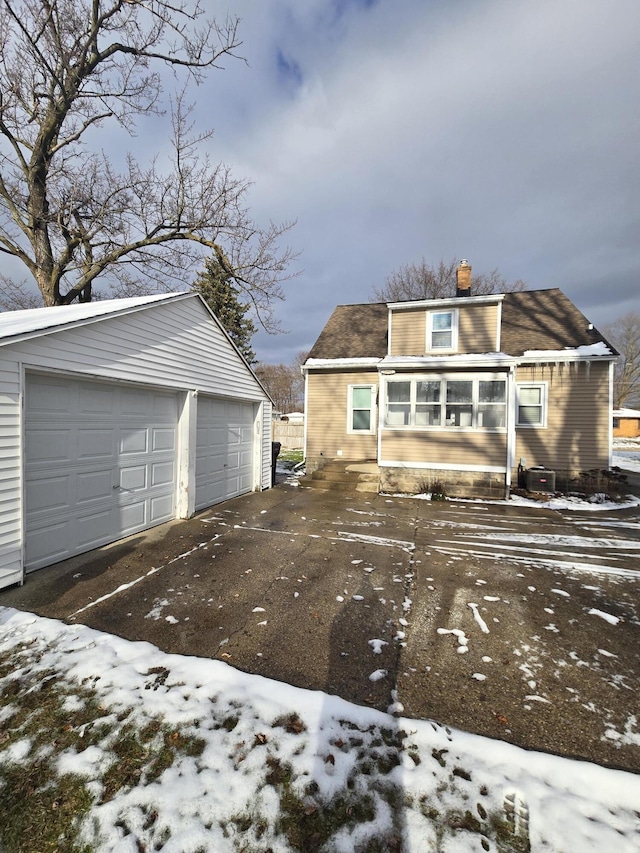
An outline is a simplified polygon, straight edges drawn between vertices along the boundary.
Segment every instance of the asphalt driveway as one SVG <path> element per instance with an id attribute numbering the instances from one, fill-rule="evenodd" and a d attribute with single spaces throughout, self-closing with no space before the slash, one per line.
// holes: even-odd
<path id="1" fill-rule="evenodd" d="M 640 664 L 640 509 L 606 512 L 559 512 L 532 507 L 472 502 L 432 503 L 416 499 L 324 492 L 282 484 L 273 490 L 235 499 L 188 520 L 176 522 L 30 575 L 25 586 L 0 592 L 0 603 L 154 644 L 171 653 L 221 658 L 237 668 L 303 687 L 338 694 L 352 701 L 440 722 L 531 748 L 561 753 L 640 772 L 640 736 L 637 711 Z"/>

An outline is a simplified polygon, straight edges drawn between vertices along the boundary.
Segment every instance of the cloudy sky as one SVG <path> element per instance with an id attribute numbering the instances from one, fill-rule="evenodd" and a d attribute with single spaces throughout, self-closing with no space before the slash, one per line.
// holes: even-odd
<path id="1" fill-rule="evenodd" d="M 259 222 L 298 220 L 288 239 L 300 256 L 301 275 L 286 286 L 286 299 L 277 312 L 289 334 L 272 337 L 260 333 L 253 342 L 261 361 L 290 362 L 297 351 L 310 348 L 336 303 L 368 301 L 373 289 L 403 263 L 467 257 L 477 273 L 498 268 L 508 280 L 524 278 L 531 289 L 561 287 L 595 325 L 603 325 L 632 310 L 640 311 L 640 231 L 638 157 L 640 146 L 640 3 L 636 0 L 237 0 L 228 7 L 241 18 L 242 54 L 249 63 L 230 62 L 197 92 L 199 114 L 216 130 L 210 153 L 255 182 L 248 203 Z M 216 2 L 210 5 L 224 15 L 229 4 Z"/>

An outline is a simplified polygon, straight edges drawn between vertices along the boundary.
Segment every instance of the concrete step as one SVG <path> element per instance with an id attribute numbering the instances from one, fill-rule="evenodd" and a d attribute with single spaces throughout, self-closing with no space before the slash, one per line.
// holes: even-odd
<path id="1" fill-rule="evenodd" d="M 378 483 L 377 478 L 375 482 L 371 481 L 367 482 L 360 481 L 356 487 L 356 491 L 370 493 L 378 493 Z"/>
<path id="2" fill-rule="evenodd" d="M 300 481 L 300 485 L 327 490 L 346 491 L 358 491 L 372 493 L 377 493 L 378 489 L 379 475 L 376 463 L 369 461 L 349 462 L 338 460 L 329 460 L 321 467 Z"/>

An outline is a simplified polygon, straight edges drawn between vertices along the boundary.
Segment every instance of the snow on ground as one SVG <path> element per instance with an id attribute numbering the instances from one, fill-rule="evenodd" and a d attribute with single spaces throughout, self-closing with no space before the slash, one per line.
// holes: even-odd
<path id="1" fill-rule="evenodd" d="M 143 727 L 156 716 L 177 732 L 203 740 L 201 755 L 183 755 L 150 784 L 137 784 L 100 804 L 104 772 L 116 759 L 105 739 L 84 750 L 69 751 L 58 758 L 59 770 L 83 775 L 96 801 L 83 825 L 83 839 L 97 850 L 124 853 L 161 848 L 166 853 L 270 849 L 275 853 L 292 849 L 277 824 L 294 796 L 303 804 L 299 819 L 312 821 L 318 813 L 344 816 L 324 849 L 348 852 L 367 848 L 368 841 L 395 838 L 403 851 L 446 851 L 450 853 L 525 849 L 522 839 L 509 846 L 497 832 L 530 835 L 531 851 L 593 850 L 638 851 L 640 777 L 586 763 L 523 750 L 509 744 L 445 728 L 433 722 L 396 718 L 320 692 L 306 691 L 241 672 L 220 661 L 164 654 L 149 644 L 131 642 L 78 625 L 69 625 L 0 607 L 0 650 L 4 656 L 20 654 L 20 667 L 3 678 L 4 682 L 35 675 L 55 676 L 57 685 L 92 685 L 106 719 Z M 32 750 L 28 739 L 1 753 L 3 762 L 25 762 Z M 611 736 L 638 738 L 632 731 Z M 533 693 L 530 701 L 545 701 Z M 10 706 L 2 722 L 10 721 Z"/>

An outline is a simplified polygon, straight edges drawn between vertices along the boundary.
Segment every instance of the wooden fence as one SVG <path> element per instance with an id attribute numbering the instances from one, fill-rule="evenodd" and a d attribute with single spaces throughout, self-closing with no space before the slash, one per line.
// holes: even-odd
<path id="1" fill-rule="evenodd" d="M 272 423 L 272 441 L 281 443 L 282 449 L 291 450 L 302 449 L 304 444 L 304 424 L 292 424 L 285 421 L 274 421 Z"/>

